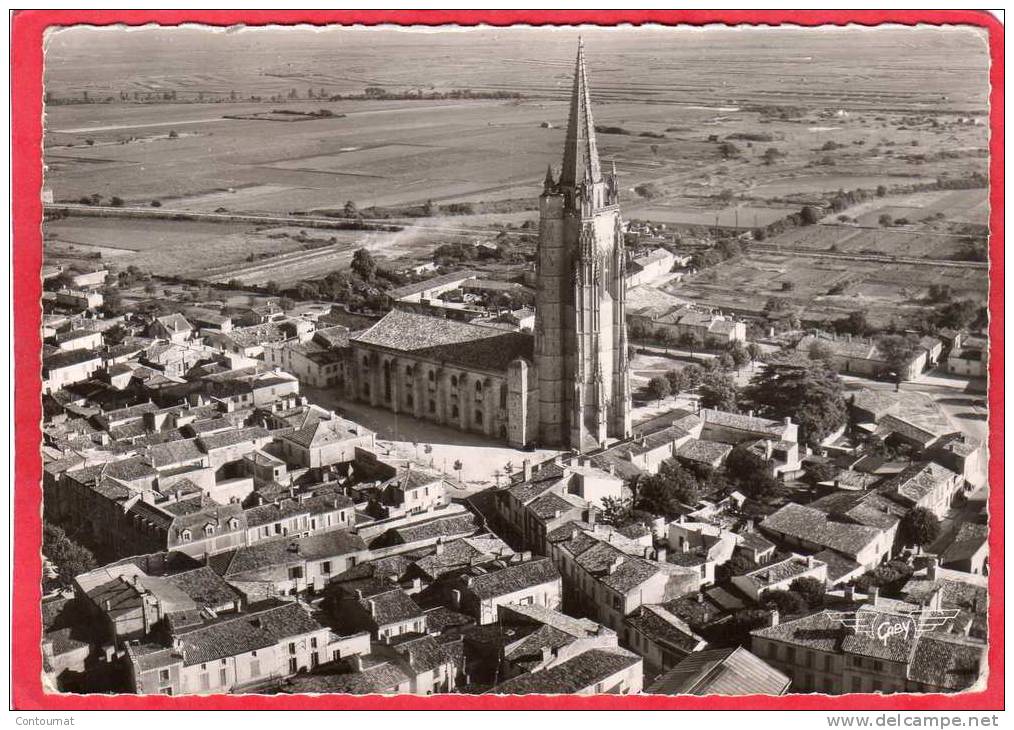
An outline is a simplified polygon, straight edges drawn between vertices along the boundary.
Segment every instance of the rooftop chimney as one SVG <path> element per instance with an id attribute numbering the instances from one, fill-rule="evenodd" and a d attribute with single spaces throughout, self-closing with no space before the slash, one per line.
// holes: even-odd
<path id="1" fill-rule="evenodd" d="M 928 558 L 926 577 L 931 581 L 936 581 L 938 576 L 938 562 L 939 564 L 938 557 L 934 556 Z"/>
<path id="2" fill-rule="evenodd" d="M 871 604 L 875 606 L 879 603 L 879 588 L 876 586 L 872 586 L 868 592 L 868 599 Z"/>
<path id="3" fill-rule="evenodd" d="M 780 621 L 780 612 L 776 609 L 772 609 L 770 613 L 769 620 L 769 624 L 773 627 L 778 625 Z"/>
<path id="4" fill-rule="evenodd" d="M 530 481 L 532 477 L 532 468 L 531 463 L 529 459 L 524 459 L 522 464 L 523 476 L 524 481 Z"/>
<path id="5" fill-rule="evenodd" d="M 443 555 L 445 547 L 442 538 L 438 538 L 435 544 L 435 555 L 439 556 Z"/>
<path id="6" fill-rule="evenodd" d="M 667 550 L 665 546 L 661 546 L 656 548 L 655 555 L 655 559 L 659 562 L 666 562 L 667 558 Z"/>

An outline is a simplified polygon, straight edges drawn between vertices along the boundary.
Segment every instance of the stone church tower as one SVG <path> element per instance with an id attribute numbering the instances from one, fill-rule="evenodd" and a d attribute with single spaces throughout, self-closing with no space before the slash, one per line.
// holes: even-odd
<path id="1" fill-rule="evenodd" d="M 540 200 L 540 234 L 537 259 L 535 357 L 538 381 L 539 442 L 543 445 L 586 451 L 605 445 L 608 438 L 622 439 L 631 436 L 631 402 L 625 309 L 625 256 L 615 173 L 603 175 L 599 160 L 585 67 L 583 44 L 579 44 L 562 168 L 558 180 L 548 171 Z"/>

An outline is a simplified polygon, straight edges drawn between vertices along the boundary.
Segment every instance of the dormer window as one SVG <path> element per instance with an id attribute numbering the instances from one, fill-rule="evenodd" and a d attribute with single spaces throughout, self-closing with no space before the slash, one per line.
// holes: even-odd
<path id="1" fill-rule="evenodd" d="M 231 530 L 234 530 L 238 528 L 239 524 L 238 520 L 236 518 L 232 518 L 228 521 L 228 525 Z"/>
<path id="2" fill-rule="evenodd" d="M 214 534 L 215 530 L 215 528 L 211 525 L 209 524 L 204 527 L 204 532 L 206 536 L 210 536 Z"/>
<path id="3" fill-rule="evenodd" d="M 190 530 L 184 530 L 180 533 L 180 537 L 182 541 L 187 542 L 192 539 L 192 534 Z"/>

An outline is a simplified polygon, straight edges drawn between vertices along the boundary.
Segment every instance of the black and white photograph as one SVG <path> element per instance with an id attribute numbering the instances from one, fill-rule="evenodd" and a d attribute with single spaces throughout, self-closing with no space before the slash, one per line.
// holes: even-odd
<path id="1" fill-rule="evenodd" d="M 42 661 L 45 692 L 94 695 L 752 695 L 943 694 L 982 691 L 988 676 L 990 573 L 987 392 L 990 265 L 990 50 L 987 30 L 969 25 L 704 26 L 641 26 L 73 25 L 48 29 L 44 44 L 42 340 Z"/>

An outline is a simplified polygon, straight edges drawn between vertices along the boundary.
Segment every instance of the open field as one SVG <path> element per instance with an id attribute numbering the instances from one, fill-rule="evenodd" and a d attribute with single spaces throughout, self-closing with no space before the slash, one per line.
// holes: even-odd
<path id="1" fill-rule="evenodd" d="M 58 202 L 96 194 L 146 206 L 152 199 L 182 209 L 280 213 L 338 206 L 351 199 L 361 207 L 535 197 L 548 163 L 557 164 L 564 133 L 575 32 L 514 30 L 459 33 L 386 33 L 338 29 L 297 35 L 252 29 L 224 37 L 196 30 L 123 33 L 77 30 L 55 34 L 47 56 L 47 88 L 57 99 L 114 97 L 114 103 L 47 106 L 47 182 Z M 755 202 L 846 188 L 901 184 L 983 169 L 984 127 L 956 121 L 985 112 L 985 49 L 981 36 L 965 31 L 710 31 L 645 29 L 621 34 L 597 29 L 585 33 L 597 122 L 616 131 L 599 135 L 599 150 L 607 165 L 614 160 L 624 184 L 626 215 L 672 222 L 714 223 L 708 204 L 689 205 L 685 195 L 703 198 L 728 190 Z M 307 95 L 362 94 L 367 85 L 405 94 L 467 88 L 477 92 L 517 91 L 526 97 L 521 101 L 446 99 L 330 100 Z M 293 123 L 223 117 L 262 113 L 279 108 L 306 112 L 324 108 L 337 116 Z M 778 204 L 742 204 L 740 221 L 771 217 Z M 877 61 L 856 76 L 854 59 L 858 45 Z M 145 94 L 172 92 L 184 103 L 144 103 Z M 642 199 L 633 188 L 654 183 L 660 195 Z M 738 150 L 732 157 L 721 153 L 717 141 L 729 139 Z M 737 220 L 734 207 L 718 210 L 721 224 Z M 783 116 L 771 105 L 792 105 L 798 110 Z M 779 154 L 767 165 L 761 155 L 771 147 Z M 969 156 L 939 156 L 944 151 L 965 150 Z M 270 55 L 257 40 L 271 35 Z M 980 74 L 982 85 L 967 83 Z"/>
<path id="2" fill-rule="evenodd" d="M 892 318 L 900 321 L 905 315 L 925 307 L 929 286 L 935 284 L 948 284 L 956 298 L 971 298 L 984 303 L 987 291 L 987 277 L 981 268 L 945 268 L 898 263 L 867 262 L 860 260 L 829 260 L 798 256 L 791 253 L 751 252 L 667 287 L 666 291 L 681 298 L 728 310 L 761 311 L 769 297 L 786 298 L 803 307 L 803 319 L 836 319 L 856 309 L 864 309 L 873 325 L 886 325 Z M 841 282 L 847 282 L 844 292 L 831 295 L 829 291 Z M 782 289 L 783 282 L 790 282 L 793 287 L 788 293 Z"/>
<path id="3" fill-rule="evenodd" d="M 283 285 L 300 279 L 316 277 L 347 266 L 355 249 L 366 247 L 381 260 L 406 260 L 425 256 L 435 247 L 449 238 L 448 234 L 415 229 L 396 232 L 330 230 L 187 221 L 72 217 L 47 222 L 44 227 L 46 259 L 52 262 L 79 260 L 86 254 L 101 253 L 101 261 L 122 267 L 133 265 L 159 275 L 176 275 L 222 281 L 235 278 L 248 283 L 261 284 L 271 280 Z"/>

